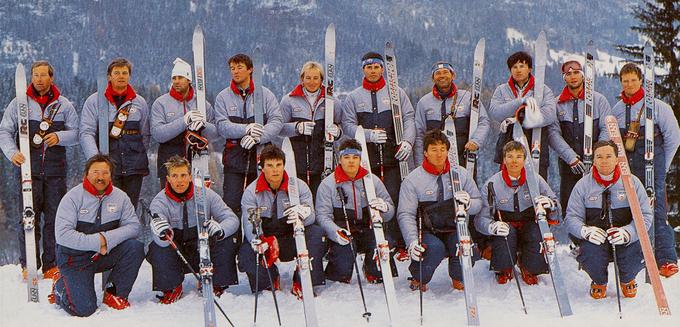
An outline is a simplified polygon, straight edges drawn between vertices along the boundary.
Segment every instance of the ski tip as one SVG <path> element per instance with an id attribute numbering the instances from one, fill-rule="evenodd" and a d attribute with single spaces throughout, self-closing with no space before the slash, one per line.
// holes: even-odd
<path id="1" fill-rule="evenodd" d="M 392 41 L 387 41 L 385 47 L 388 48 L 394 48 L 394 42 Z"/>
<path id="2" fill-rule="evenodd" d="M 587 42 L 587 46 L 594 46 L 594 42 L 592 39 Z"/>
<path id="3" fill-rule="evenodd" d="M 202 35 L 203 31 L 203 30 L 200 24 L 198 24 L 195 26 L 194 33 L 201 33 Z"/>
<path id="4" fill-rule="evenodd" d="M 327 27 L 327 30 L 335 30 L 335 27 L 334 23 L 329 23 Z"/>
<path id="5" fill-rule="evenodd" d="M 18 63 L 16 69 L 17 71 L 22 70 L 24 70 L 24 65 L 22 63 Z"/>

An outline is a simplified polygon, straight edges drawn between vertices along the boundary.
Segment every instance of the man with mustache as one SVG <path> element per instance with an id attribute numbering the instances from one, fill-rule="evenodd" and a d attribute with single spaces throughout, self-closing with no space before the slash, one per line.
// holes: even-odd
<path id="1" fill-rule="evenodd" d="M 55 247 L 54 224 L 57 205 L 66 192 L 66 176 L 67 172 L 66 147 L 76 145 L 78 141 L 78 116 L 71 102 L 61 94 L 54 82 L 54 69 L 48 61 L 39 60 L 33 63 L 31 70 L 31 83 L 25 91 L 28 99 L 29 126 L 32 193 L 35 222 L 36 254 L 37 258 L 38 268 L 42 266 L 43 278 L 53 278 L 58 271 L 55 261 Z M 24 155 L 19 151 L 18 140 L 18 116 L 16 98 L 6 107 L 0 126 L 0 148 L 5 155 L 15 166 L 20 167 L 26 160 Z M 27 279 L 26 263 L 25 236 L 22 219 L 18 231 L 20 250 L 20 257 L 23 279 Z M 45 225 L 41 234 L 40 224 L 41 219 Z M 41 257 L 40 252 L 40 242 L 41 238 L 43 252 Z"/>
<path id="2" fill-rule="evenodd" d="M 112 185 L 111 179 L 114 163 L 108 156 L 97 154 L 86 161 L 83 182 L 72 189 L 64 196 L 57 210 L 55 226 L 57 249 L 57 262 L 60 272 L 54 280 L 51 294 L 48 299 L 51 303 L 55 303 L 71 315 L 85 317 L 92 315 L 97 310 L 97 297 L 94 284 L 94 275 L 107 270 L 111 270 L 109 285 L 104 292 L 103 303 L 112 308 L 122 310 L 130 306 L 127 298 L 131 291 L 144 257 L 144 245 L 136 239 L 141 231 L 141 226 L 129 197 L 120 189 Z"/>

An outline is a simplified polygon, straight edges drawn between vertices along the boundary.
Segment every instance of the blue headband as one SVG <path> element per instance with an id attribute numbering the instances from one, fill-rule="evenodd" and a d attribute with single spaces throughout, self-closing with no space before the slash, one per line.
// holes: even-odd
<path id="1" fill-rule="evenodd" d="M 454 70 L 452 65 L 450 63 L 446 62 L 441 62 L 443 63 L 435 63 L 432 67 L 431 73 L 433 77 L 434 75 L 434 74 L 437 70 L 442 69 L 447 69 L 453 74 L 454 74 Z"/>
<path id="2" fill-rule="evenodd" d="M 383 66 L 384 63 L 382 59 L 378 58 L 368 58 L 362 61 L 362 67 L 372 64 L 377 63 Z"/>
<path id="3" fill-rule="evenodd" d="M 354 155 L 361 156 L 361 150 L 360 150 L 353 148 L 351 148 L 349 147 L 339 151 L 340 158 L 341 157 L 345 155 Z"/>

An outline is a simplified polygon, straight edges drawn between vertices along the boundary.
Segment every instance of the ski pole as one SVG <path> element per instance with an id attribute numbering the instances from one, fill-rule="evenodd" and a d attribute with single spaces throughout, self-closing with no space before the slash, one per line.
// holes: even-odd
<path id="1" fill-rule="evenodd" d="M 306 158 L 306 177 L 307 183 L 311 188 L 311 175 L 310 160 L 309 145 L 311 142 L 311 137 L 306 137 L 306 143 L 305 141 L 306 151 L 305 150 Z"/>
<path id="2" fill-rule="evenodd" d="M 419 291 L 420 326 L 423 326 L 423 302 L 422 279 L 423 281 L 422 274 L 422 262 L 425 257 L 421 257 L 419 261 L 419 283 L 420 281 Z M 418 210 L 418 241 L 420 246 L 422 247 L 422 212 L 419 206 Z"/>
<path id="3" fill-rule="evenodd" d="M 346 227 L 348 232 L 350 232 L 350 240 L 349 244 L 353 257 L 354 264 L 357 277 L 358 284 L 361 296 L 364 309 L 363 317 L 364 317 L 368 323 L 372 314 L 367 310 L 367 307 L 361 279 L 359 268 L 357 261 L 357 254 L 355 251 L 353 244 L 354 239 L 351 231 L 345 203 L 345 194 L 340 185 L 337 189 L 341 196 L 340 202 L 342 207 L 345 220 Z"/>
<path id="4" fill-rule="evenodd" d="M 616 249 L 616 245 L 609 243 L 611 244 L 615 271 L 616 287 L 619 319 L 622 319 L 621 299 L 620 294 L 620 275 L 617 256 Z M 609 188 L 606 188 L 603 193 L 603 207 L 602 214 L 607 217 L 610 228 L 614 227 L 613 222 L 611 215 L 611 205 L 610 192 Z"/>
<path id="5" fill-rule="evenodd" d="M 278 325 L 281 326 L 280 312 L 276 296 L 276 288 L 273 282 L 269 266 L 264 258 L 264 255 L 260 256 L 257 252 L 256 257 L 257 263 L 256 268 L 259 267 L 259 261 L 262 257 L 265 269 L 267 273 L 270 284 L 271 289 L 276 311 L 278 321 Z M 261 223 L 261 208 L 258 208 L 253 209 L 249 209 L 249 214 L 253 214 L 251 216 L 252 219 L 251 222 L 253 225 L 253 232 L 258 238 L 262 236 Z M 259 292 L 259 287 L 256 287 L 256 296 Z M 256 281 L 257 283 L 257 276 Z"/>
<path id="6" fill-rule="evenodd" d="M 527 314 L 527 311 L 525 302 L 519 281 L 519 278 L 515 266 L 514 257 L 511 252 L 507 236 L 504 236 L 507 252 L 511 263 L 511 267 L 518 291 L 521 300 L 524 313 Z M 497 210 L 495 203 L 495 197 L 496 199 L 495 190 L 493 187 L 493 182 L 488 182 L 488 198 L 489 206 L 491 209 L 491 213 L 492 217 L 496 214 L 498 221 L 503 222 L 500 210 Z"/>
<path id="7" fill-rule="evenodd" d="M 169 242 L 170 246 L 174 249 L 176 253 L 181 260 L 188 268 L 197 281 L 201 284 L 201 279 L 197 272 L 193 268 L 189 263 L 177 246 L 173 239 L 168 237 L 167 232 L 160 235 L 160 239 Z M 213 302 L 231 326 L 234 327 L 234 325 L 225 312 L 221 307 L 217 301 L 213 297 Z M 148 215 L 151 215 L 153 219 L 160 218 L 157 214 L 152 214 L 149 207 L 146 204 L 144 200 L 139 200 Z"/>

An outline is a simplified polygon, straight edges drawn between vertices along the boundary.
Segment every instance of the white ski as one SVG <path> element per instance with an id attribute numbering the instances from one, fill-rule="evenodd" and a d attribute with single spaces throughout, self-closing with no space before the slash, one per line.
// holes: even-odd
<path id="1" fill-rule="evenodd" d="M 475 48 L 473 67 L 473 80 L 471 86 L 470 116 L 468 140 L 471 140 L 478 126 L 479 115 L 481 103 L 481 95 L 483 84 L 483 74 L 485 50 L 485 38 L 481 38 L 478 42 Z M 467 151 L 466 158 L 466 168 L 470 175 L 474 176 L 476 162 L 477 160 L 477 151 Z"/>
<path id="2" fill-rule="evenodd" d="M 324 81 L 325 85 L 325 107 L 324 120 L 325 132 L 324 155 L 324 168 L 322 177 L 326 177 L 332 173 L 334 166 L 334 155 L 333 148 L 334 136 L 328 131 L 332 128 L 334 121 L 334 100 L 335 102 L 334 91 L 335 61 L 335 48 L 336 43 L 335 38 L 335 25 L 332 23 L 327 26 L 325 37 L 325 77 Z"/>

